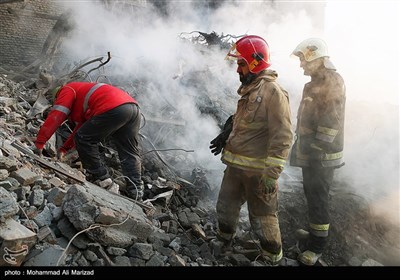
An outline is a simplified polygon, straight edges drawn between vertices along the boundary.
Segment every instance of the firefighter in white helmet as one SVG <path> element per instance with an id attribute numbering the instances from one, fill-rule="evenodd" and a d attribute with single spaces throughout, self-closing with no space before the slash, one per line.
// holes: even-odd
<path id="1" fill-rule="evenodd" d="M 344 82 L 340 74 L 336 70 L 329 58 L 327 45 L 321 38 L 309 38 L 299 44 L 292 53 L 300 59 L 300 67 L 304 69 L 304 75 L 311 76 L 311 81 L 304 85 L 302 99 L 298 110 L 295 142 L 292 148 L 290 159 L 290 165 L 302 167 L 303 187 L 308 206 L 308 230 L 301 229 L 297 231 L 297 237 L 306 239 L 305 250 L 298 256 L 298 260 L 305 265 L 314 265 L 321 256 L 327 244 L 330 223 L 329 216 L 329 190 L 333 182 L 334 171 L 343 165 L 345 103 L 346 99 Z"/>
<path id="2" fill-rule="evenodd" d="M 242 38 L 235 43 L 226 57 L 237 60 L 237 70 L 241 84 L 237 92 L 239 96 L 236 112 L 229 120 L 223 132 L 215 139 L 211 143 L 212 152 L 216 155 L 222 151 L 222 162 L 227 165 L 222 182 L 216 207 L 218 223 L 217 237 L 219 242 L 229 247 L 235 235 L 242 205 L 247 201 L 250 222 L 252 230 L 260 241 L 262 257 L 271 265 L 277 265 L 283 257 L 281 236 L 277 213 L 278 209 L 278 179 L 283 169 L 292 144 L 293 136 L 291 129 L 291 116 L 288 93 L 277 83 L 277 73 L 267 68 L 271 65 L 269 47 L 266 41 L 259 36 L 251 35 Z"/>

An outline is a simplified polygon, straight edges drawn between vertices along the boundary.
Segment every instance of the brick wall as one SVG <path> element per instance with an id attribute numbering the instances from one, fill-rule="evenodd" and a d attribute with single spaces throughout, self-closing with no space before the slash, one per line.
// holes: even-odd
<path id="1" fill-rule="evenodd" d="M 6 4 L 0 4 L 0 67 L 11 66 L 26 66 L 35 61 L 40 53 L 43 45 L 51 29 L 56 22 L 55 18 L 61 13 L 61 8 L 57 6 L 56 1 L 46 0 L 26 0 L 23 2 L 17 2 Z"/>

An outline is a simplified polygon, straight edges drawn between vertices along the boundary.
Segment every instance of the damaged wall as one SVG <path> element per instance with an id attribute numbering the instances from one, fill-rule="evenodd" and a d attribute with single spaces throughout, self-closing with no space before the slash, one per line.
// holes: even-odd
<path id="1" fill-rule="evenodd" d="M 41 50 L 46 39 L 57 18 L 61 13 L 60 5 L 56 1 L 40 0 L 28 1 L 12 3 L 0 4 L 0 65 L 19 66 L 27 65 L 36 59 Z"/>

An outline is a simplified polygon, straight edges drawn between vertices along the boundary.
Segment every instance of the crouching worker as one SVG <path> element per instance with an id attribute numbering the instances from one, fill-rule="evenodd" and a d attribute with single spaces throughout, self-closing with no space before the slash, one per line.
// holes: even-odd
<path id="1" fill-rule="evenodd" d="M 75 147 L 85 170 L 87 180 L 104 187 L 106 181 L 112 183 L 108 169 L 100 158 L 99 143 L 109 136 L 116 147 L 124 176 L 127 184 L 126 189 L 127 195 L 134 199 L 141 199 L 143 194 L 143 183 L 141 179 L 141 160 L 139 150 L 140 111 L 137 101 L 126 92 L 109 84 L 86 82 L 71 82 L 63 86 L 52 89 L 51 93 L 55 100 L 50 112 L 38 133 L 35 143 L 34 153 L 41 155 L 45 144 L 67 118 L 75 124 L 74 130 L 58 151 L 59 157 L 63 156 L 67 151 Z"/>

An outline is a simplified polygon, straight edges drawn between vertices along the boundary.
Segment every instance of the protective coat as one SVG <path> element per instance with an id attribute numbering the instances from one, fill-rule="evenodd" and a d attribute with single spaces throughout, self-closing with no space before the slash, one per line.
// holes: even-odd
<path id="1" fill-rule="evenodd" d="M 337 167 L 343 165 L 344 130 L 345 108 L 345 103 L 346 99 L 344 82 L 342 78 L 336 71 L 322 67 L 317 76 L 313 76 L 312 80 L 304 86 L 302 98 L 297 115 L 296 141 L 293 146 L 290 165 L 304 167 L 310 166 L 310 161 L 318 161 L 322 167 Z"/>
<path id="2" fill-rule="evenodd" d="M 227 141 L 222 157 L 222 161 L 227 165 L 241 169 L 263 173 L 272 178 L 278 179 L 288 156 L 289 150 L 292 144 L 293 136 L 291 128 L 290 110 L 288 93 L 276 82 L 277 74 L 274 70 L 263 70 L 252 83 L 246 86 L 239 86 L 238 93 L 241 97 L 237 104 L 237 110 L 234 116 L 233 129 Z"/>
<path id="3" fill-rule="evenodd" d="M 49 139 L 67 118 L 76 124 L 72 133 L 61 148 L 59 149 L 65 152 L 74 147 L 73 139 L 76 132 L 81 126 L 86 121 L 92 117 L 99 115 L 126 103 L 133 103 L 137 104 L 137 101 L 124 91 L 118 88 L 105 84 L 96 89 L 85 102 L 85 98 L 90 90 L 96 83 L 78 82 L 71 82 L 62 87 L 46 120 L 39 131 L 35 144 L 37 148 L 42 149 Z"/>

